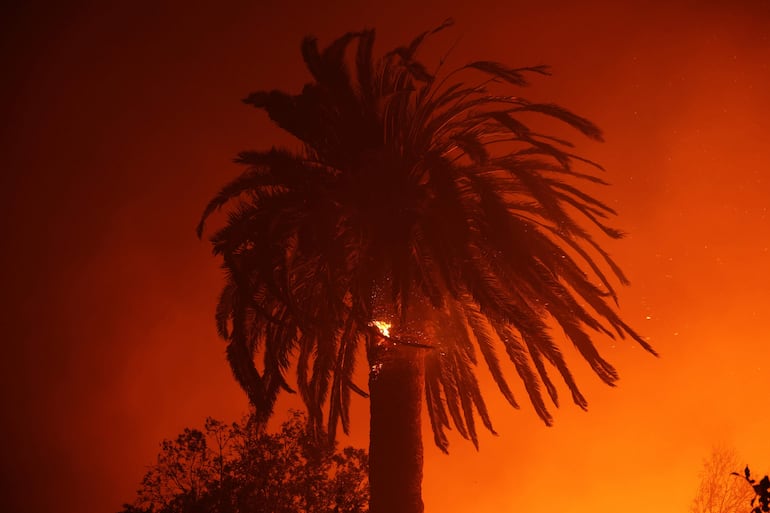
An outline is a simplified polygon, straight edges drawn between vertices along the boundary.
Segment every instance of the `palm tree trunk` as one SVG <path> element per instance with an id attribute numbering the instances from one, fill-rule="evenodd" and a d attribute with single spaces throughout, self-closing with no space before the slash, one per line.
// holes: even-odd
<path id="1" fill-rule="evenodd" d="M 423 453 L 421 423 L 423 356 L 420 349 L 400 344 L 389 344 L 378 351 L 371 366 L 369 384 L 370 394 L 370 447 L 369 451 L 370 513 L 423 513 L 424 508 L 421 493 L 423 466 Z"/>

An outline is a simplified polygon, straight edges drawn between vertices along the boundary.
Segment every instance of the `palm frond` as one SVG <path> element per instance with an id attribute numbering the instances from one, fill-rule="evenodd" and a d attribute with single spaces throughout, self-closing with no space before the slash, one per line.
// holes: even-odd
<path id="1" fill-rule="evenodd" d="M 517 68 L 511 68 L 497 62 L 491 61 L 475 61 L 464 66 L 464 68 L 469 68 L 476 69 L 515 86 L 528 86 L 529 83 L 525 77 L 525 73 L 530 72 L 542 75 L 550 75 L 550 71 L 549 67 L 544 65 L 531 67 Z"/>
<path id="2" fill-rule="evenodd" d="M 589 138 L 598 141 L 603 141 L 603 135 L 601 130 L 593 122 L 566 109 L 558 105 L 549 103 L 530 103 L 520 99 L 522 106 L 513 110 L 519 112 L 535 112 L 544 114 L 567 124 L 576 129 Z"/>

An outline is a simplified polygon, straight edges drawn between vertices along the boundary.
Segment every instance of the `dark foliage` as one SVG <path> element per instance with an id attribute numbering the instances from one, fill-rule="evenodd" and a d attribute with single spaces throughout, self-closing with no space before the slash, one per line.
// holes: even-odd
<path id="1" fill-rule="evenodd" d="M 293 513 L 300 511 L 308 513 L 365 513 L 368 509 L 367 455 L 365 451 L 349 447 L 337 452 L 332 445 L 322 444 L 308 432 L 306 416 L 295 411 L 292 416 L 275 435 L 258 430 L 253 417 L 228 425 L 209 418 L 203 430 L 186 428 L 176 439 L 163 441 L 157 461 L 147 472 L 133 504 L 125 504 L 121 513 Z"/>
<path id="2" fill-rule="evenodd" d="M 751 486 L 755 494 L 750 503 L 752 509 L 752 513 L 765 513 L 770 512 L 770 477 L 766 475 L 758 481 L 752 478 L 750 470 L 747 465 L 742 476 Z M 731 474 L 741 477 L 741 475 L 735 472 Z"/>
<path id="3" fill-rule="evenodd" d="M 652 348 L 617 315 L 611 275 L 624 284 L 627 278 L 594 238 L 595 231 L 617 239 L 623 234 L 606 224 L 614 209 L 582 190 L 581 184 L 603 184 L 600 166 L 573 153 L 571 143 L 542 133 L 530 122 L 559 123 L 599 142 L 602 132 L 588 120 L 552 103 L 531 103 L 509 89 L 526 86 L 531 75 L 548 75 L 546 66 L 512 68 L 496 62 L 476 61 L 446 73 L 442 62 L 432 70 L 416 57 L 425 37 L 448 26 L 448 22 L 377 59 L 373 55 L 374 30 L 348 33 L 321 50 L 313 37 L 305 38 L 300 50 L 313 79 L 297 94 L 265 90 L 248 95 L 244 103 L 260 109 L 302 143 L 303 150 L 243 151 L 235 160 L 246 170 L 222 189 L 205 208 L 198 229 L 199 237 L 210 214 L 227 206 L 227 223 L 211 236 L 214 253 L 222 257 L 226 280 L 215 315 L 219 333 L 227 342 L 227 357 L 235 376 L 264 421 L 269 417 L 280 390 L 291 390 L 285 376 L 290 366 L 296 364 L 297 386 L 317 430 L 333 437 L 338 424 L 348 431 L 351 393 L 366 394 L 354 381 L 356 363 L 364 352 L 373 367 L 382 335 L 371 323 L 380 319 L 393 325 L 389 341 L 425 346 L 425 399 L 437 446 L 447 451 L 446 429 L 452 426 L 477 445 L 476 419 L 494 430 L 474 370 L 482 359 L 505 399 L 518 408 L 497 353 L 506 353 L 538 415 L 549 425 L 552 420 L 543 392 L 558 407 L 559 398 L 551 373 L 559 374 L 576 405 L 587 407 L 553 333 L 561 331 L 605 384 L 614 384 L 619 374 L 600 354 L 591 336 L 629 337 L 653 354 Z"/>

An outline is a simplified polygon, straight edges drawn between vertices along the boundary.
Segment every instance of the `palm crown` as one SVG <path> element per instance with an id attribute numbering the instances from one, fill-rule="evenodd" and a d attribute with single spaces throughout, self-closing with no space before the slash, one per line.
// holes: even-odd
<path id="1" fill-rule="evenodd" d="M 527 85 L 526 74 L 547 74 L 547 67 L 509 68 L 493 61 L 476 61 L 448 73 L 430 72 L 415 56 L 427 33 L 375 60 L 373 56 L 374 31 L 348 33 L 320 52 L 315 38 L 304 39 L 301 53 L 313 79 L 297 96 L 277 91 L 251 93 L 244 102 L 266 111 L 272 120 L 303 143 L 303 150 L 244 151 L 236 159 L 247 171 L 224 187 L 206 207 L 197 231 L 214 211 L 228 205 L 228 222 L 211 237 L 215 253 L 222 256 L 227 279 L 216 310 L 219 334 L 228 341 L 227 355 L 235 376 L 259 412 L 268 417 L 281 388 L 290 390 L 284 375 L 296 363 L 297 387 L 317 427 L 334 432 L 339 422 L 347 432 L 350 392 L 367 394 L 354 383 L 355 362 L 364 347 L 373 366 L 383 341 L 424 346 L 426 403 L 438 447 L 447 450 L 446 428 L 452 426 L 476 444 L 475 416 L 493 430 L 474 372 L 480 354 L 506 401 L 518 407 L 495 350 L 503 349 L 513 364 L 538 415 L 549 425 L 551 421 L 542 390 L 558 406 L 557 390 L 547 371 L 555 368 L 579 407 L 587 406 L 549 329 L 557 324 L 604 383 L 613 384 L 618 374 L 591 342 L 592 331 L 619 338 L 629 336 L 651 352 L 652 348 L 620 318 L 614 307 L 616 296 L 608 273 L 625 284 L 623 273 L 580 223 L 593 224 L 612 239 L 623 235 L 603 223 L 614 210 L 574 185 L 581 182 L 605 183 L 593 173 L 575 169 L 599 170 L 599 165 L 573 154 L 569 142 L 533 131 L 522 119 L 543 116 L 563 122 L 592 139 L 602 140 L 596 125 L 556 105 L 530 102 L 517 96 L 496 94 L 495 88 Z M 384 317 L 396 327 L 387 338 L 371 321 Z"/>

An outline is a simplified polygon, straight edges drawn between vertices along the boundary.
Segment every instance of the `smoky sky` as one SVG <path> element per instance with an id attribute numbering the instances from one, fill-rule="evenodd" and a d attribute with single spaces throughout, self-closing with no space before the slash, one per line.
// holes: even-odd
<path id="1" fill-rule="evenodd" d="M 616 223 L 629 235 L 606 246 L 632 280 L 619 297 L 622 315 L 651 341 L 662 357 L 655 359 L 628 341 L 598 340 L 600 349 L 622 374 L 618 388 L 605 387 L 567 350 L 590 404 L 587 414 L 566 403 L 555 414 L 556 426 L 545 428 L 528 405 L 510 411 L 490 385 L 487 396 L 499 436 L 482 435 L 480 452 L 454 435 L 448 457 L 431 447 L 427 436 L 424 492 L 426 509 L 615 511 L 620 502 L 629 511 L 684 511 L 694 494 L 701 463 L 714 443 L 729 443 L 756 468 L 770 467 L 770 417 L 756 400 L 770 384 L 770 299 L 770 11 L 758 2 L 458 2 L 302 2 L 223 2 L 31 3 L 6 9 L 2 22 L 3 94 L 1 205 L 4 357 L 2 363 L 4 453 L 2 487 L 11 511 L 110 512 L 131 499 L 161 440 L 213 416 L 233 421 L 246 411 L 246 400 L 231 378 L 212 318 L 221 277 L 217 261 L 193 232 L 204 204 L 238 169 L 231 160 L 238 151 L 295 143 L 239 99 L 260 88 L 298 91 L 309 78 L 298 51 L 302 36 L 315 33 L 322 45 L 347 31 L 376 27 L 380 53 L 452 17 L 456 26 L 427 43 L 426 60 L 452 49 L 452 60 L 489 59 L 519 65 L 550 64 L 554 76 L 534 79 L 525 96 L 561 103 L 596 122 L 605 131 L 605 144 L 577 141 L 581 152 L 603 164 L 610 186 L 598 194 L 620 212 Z M 351 436 L 341 442 L 366 446 L 366 403 L 358 402 Z M 287 397 L 281 409 L 300 404 Z"/>

